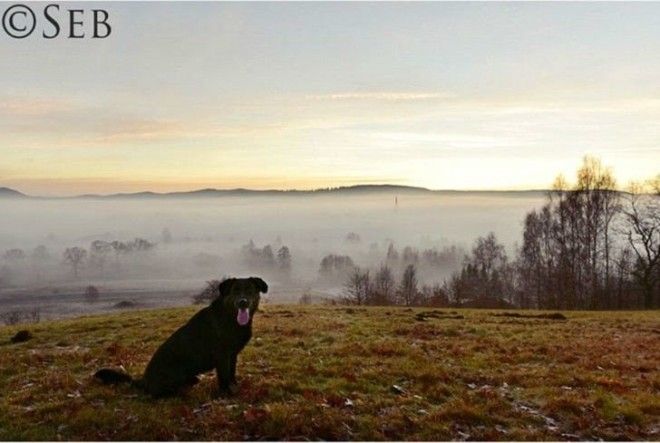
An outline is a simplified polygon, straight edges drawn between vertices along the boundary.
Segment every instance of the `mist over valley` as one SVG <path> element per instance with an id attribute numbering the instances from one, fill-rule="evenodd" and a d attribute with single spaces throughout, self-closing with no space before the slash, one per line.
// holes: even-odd
<path id="1" fill-rule="evenodd" d="M 279 303 L 297 302 L 304 293 L 317 301 L 342 296 L 346 277 L 341 269 L 324 273 L 321 268 L 323 257 L 349 257 L 355 267 L 375 270 L 388 260 L 388 248 L 401 255 L 401 266 L 393 265 L 395 278 L 401 273 L 405 254 L 421 256 L 419 270 L 420 284 L 439 285 L 461 265 L 465 253 L 477 237 L 492 232 L 512 252 L 520 239 L 524 214 L 543 204 L 544 193 L 540 191 L 514 192 L 476 192 L 430 191 L 416 188 L 367 186 L 310 192 L 250 191 L 246 190 L 220 191 L 209 190 L 168 195 L 143 193 L 130 195 L 90 196 L 75 198 L 41 198 L 22 196 L 8 190 L 0 200 L 3 216 L 0 221 L 0 302 L 3 311 L 24 310 L 38 306 L 42 316 L 53 317 L 103 311 L 128 307 L 153 307 L 191 304 L 193 296 L 204 288 L 206 282 L 228 276 L 260 274 L 268 278 L 272 288 L 267 300 Z M 83 255 L 75 265 L 65 252 L 77 247 Z M 89 285 L 98 290 L 97 298 L 85 294 Z"/>

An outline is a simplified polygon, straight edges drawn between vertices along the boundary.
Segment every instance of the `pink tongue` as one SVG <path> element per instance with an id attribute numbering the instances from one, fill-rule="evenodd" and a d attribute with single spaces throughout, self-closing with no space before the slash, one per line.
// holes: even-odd
<path id="1" fill-rule="evenodd" d="M 239 309 L 239 311 L 237 317 L 237 322 L 242 326 L 246 325 L 249 321 L 250 317 L 249 311 L 246 307 L 245 309 Z"/>

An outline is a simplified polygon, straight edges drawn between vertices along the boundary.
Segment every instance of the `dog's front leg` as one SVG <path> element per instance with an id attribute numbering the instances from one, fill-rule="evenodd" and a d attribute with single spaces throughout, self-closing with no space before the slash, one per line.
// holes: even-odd
<path id="1" fill-rule="evenodd" d="M 230 385 L 236 385 L 237 383 L 236 377 L 236 373 L 237 357 L 238 353 L 232 353 L 231 358 L 230 365 Z"/>
<path id="2" fill-rule="evenodd" d="M 216 363 L 216 372 L 218 384 L 218 392 L 219 396 L 227 396 L 231 394 L 230 390 L 231 374 L 231 355 L 220 355 Z"/>

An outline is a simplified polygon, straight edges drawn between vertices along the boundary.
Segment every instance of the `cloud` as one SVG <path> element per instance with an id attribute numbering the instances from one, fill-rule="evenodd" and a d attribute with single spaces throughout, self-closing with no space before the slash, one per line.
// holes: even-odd
<path id="1" fill-rule="evenodd" d="M 147 119 L 130 119 L 121 118 L 114 118 L 103 121 L 98 129 L 99 135 L 91 139 L 98 142 L 118 143 L 128 141 L 175 139 L 188 135 L 185 126 L 179 122 L 169 120 Z"/>
<path id="2" fill-rule="evenodd" d="M 16 96 L 0 97 L 0 115 L 7 116 L 18 116 L 33 117 L 46 116 L 71 110 L 74 104 L 66 100 L 57 98 L 38 98 L 26 96 L 18 97 Z"/>
<path id="3" fill-rule="evenodd" d="M 391 145 L 404 147 L 405 146 L 415 146 L 418 148 L 425 146 L 430 146 L 436 149 L 483 149 L 506 148 L 530 146 L 532 143 L 528 138 L 516 136 L 512 137 L 501 134 L 485 134 L 481 135 L 468 132 L 463 133 L 441 132 L 382 131 L 367 134 L 372 138 L 381 146 L 386 146 Z"/>
<path id="4" fill-rule="evenodd" d="M 344 92 L 342 93 L 337 93 L 313 95 L 306 96 L 308 99 L 321 100 L 366 100 L 389 101 L 408 101 L 431 100 L 454 98 L 453 94 L 446 93 L 426 92 Z"/>

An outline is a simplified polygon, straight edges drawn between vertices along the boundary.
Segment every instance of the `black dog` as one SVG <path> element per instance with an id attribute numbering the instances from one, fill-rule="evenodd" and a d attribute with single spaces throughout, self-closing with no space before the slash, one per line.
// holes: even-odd
<path id="1" fill-rule="evenodd" d="M 258 307 L 261 293 L 268 292 L 268 285 L 260 278 L 253 277 L 242 279 L 228 279 L 219 284 L 219 296 L 207 307 L 196 313 L 189 321 L 170 336 L 157 350 L 148 364 L 142 379 L 136 380 L 124 372 L 111 369 L 100 369 L 94 376 L 106 384 L 130 382 L 156 397 L 175 395 L 183 388 L 191 386 L 198 382 L 198 375 L 215 369 L 217 376 L 220 395 L 234 394 L 237 386 L 235 377 L 237 356 L 249 341 L 252 333 L 252 318 Z"/>

